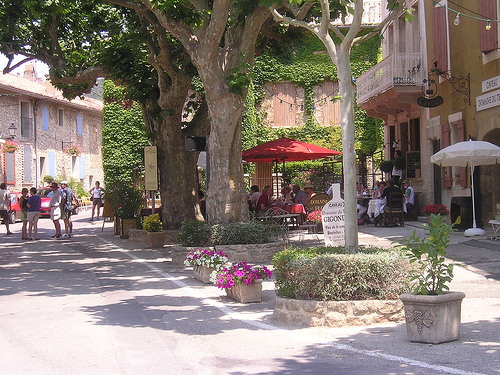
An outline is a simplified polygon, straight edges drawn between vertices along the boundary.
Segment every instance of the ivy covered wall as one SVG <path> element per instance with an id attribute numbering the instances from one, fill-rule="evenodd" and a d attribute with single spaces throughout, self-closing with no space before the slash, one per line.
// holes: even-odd
<path id="1" fill-rule="evenodd" d="M 120 87 L 116 87 L 113 82 L 108 80 L 104 82 L 104 89 L 103 96 L 105 103 L 103 110 L 103 127 L 102 131 L 103 145 L 103 163 L 105 186 L 109 189 L 110 187 L 125 183 L 129 184 L 132 183 L 132 170 L 143 168 L 143 150 L 145 146 L 151 145 L 143 119 L 140 105 L 124 98 L 124 89 Z"/>

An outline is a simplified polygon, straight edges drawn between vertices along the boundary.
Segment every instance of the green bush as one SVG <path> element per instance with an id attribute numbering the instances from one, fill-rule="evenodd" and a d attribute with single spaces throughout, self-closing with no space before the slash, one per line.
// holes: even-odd
<path id="1" fill-rule="evenodd" d="M 244 244 L 251 244 L 266 243 L 281 238 L 284 234 L 278 226 L 268 223 L 253 221 L 245 223 L 228 223 L 211 225 L 200 221 L 191 221 L 183 224 L 179 232 L 179 238 L 184 246 L 210 246 L 221 245 Z"/>
<path id="2" fill-rule="evenodd" d="M 195 220 L 193 221 L 185 222 L 179 231 L 178 236 L 184 246 L 208 246 L 210 239 L 210 225 L 205 222 Z"/>
<path id="3" fill-rule="evenodd" d="M 160 220 L 159 214 L 148 215 L 143 221 L 142 224 L 143 229 L 148 232 L 160 232 L 163 230 L 163 226 L 161 221 Z"/>
<path id="4" fill-rule="evenodd" d="M 275 283 L 278 295 L 287 298 L 311 300 L 336 301 L 376 299 L 397 299 L 399 295 L 410 290 L 409 262 L 400 251 L 371 248 L 359 248 L 360 252 L 356 254 L 343 254 L 343 248 L 329 248 L 324 247 L 311 249 L 297 249 L 291 248 L 278 253 L 274 256 L 273 260 Z"/>

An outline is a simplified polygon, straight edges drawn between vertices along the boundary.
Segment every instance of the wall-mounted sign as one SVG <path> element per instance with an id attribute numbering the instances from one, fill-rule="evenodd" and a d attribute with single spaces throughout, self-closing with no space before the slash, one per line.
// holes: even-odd
<path id="1" fill-rule="evenodd" d="M 419 97 L 417 100 L 417 104 L 420 106 L 428 108 L 433 108 L 443 104 L 444 100 L 441 96 L 437 96 L 432 98 Z"/>
<path id="2" fill-rule="evenodd" d="M 157 146 L 146 146 L 144 149 L 144 159 L 145 167 L 144 165 L 145 175 L 145 187 L 147 191 L 154 191 L 158 190 L 158 180 L 157 157 Z"/>
<path id="3" fill-rule="evenodd" d="M 498 76 L 482 81 L 482 91 L 484 94 L 484 92 L 499 88 L 500 88 L 500 76 Z"/>
<path id="4" fill-rule="evenodd" d="M 497 90 L 492 92 L 476 97 L 476 105 L 477 111 L 479 111 L 494 107 L 500 105 L 500 90 Z"/>

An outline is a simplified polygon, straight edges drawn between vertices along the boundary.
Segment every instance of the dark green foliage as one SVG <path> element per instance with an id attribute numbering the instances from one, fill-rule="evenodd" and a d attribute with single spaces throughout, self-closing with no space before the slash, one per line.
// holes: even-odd
<path id="1" fill-rule="evenodd" d="M 344 254 L 345 249 L 340 247 L 334 248 L 321 247 L 312 249 L 297 249 L 291 248 L 276 254 L 273 259 L 275 282 L 278 296 L 288 298 L 314 300 L 334 300 L 338 301 L 349 300 L 380 299 L 397 299 L 400 294 L 409 291 L 409 262 L 399 251 L 360 247 L 357 254 Z"/>
<path id="2" fill-rule="evenodd" d="M 139 187 L 134 187 L 129 184 L 122 182 L 123 183 L 118 183 L 111 187 L 108 187 L 104 197 L 106 201 L 110 203 L 112 209 L 116 216 L 124 218 L 133 218 L 138 215 L 142 207 L 144 199 L 143 191 Z"/>
<path id="3" fill-rule="evenodd" d="M 228 223 L 211 225 L 200 221 L 185 222 L 179 232 L 178 237 L 184 246 L 210 246 L 221 245 L 244 244 L 254 244 L 271 242 L 282 237 L 283 233 L 278 226 L 267 223 L 252 221 L 245 223 Z"/>
<path id="4" fill-rule="evenodd" d="M 391 173 L 393 169 L 393 162 L 390 160 L 385 160 L 387 161 L 382 161 L 379 166 L 379 169 L 383 172 L 387 173 Z"/>

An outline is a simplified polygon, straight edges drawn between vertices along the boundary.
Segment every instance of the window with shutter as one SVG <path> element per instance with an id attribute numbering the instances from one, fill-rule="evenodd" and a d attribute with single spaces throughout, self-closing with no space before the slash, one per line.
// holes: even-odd
<path id="1" fill-rule="evenodd" d="M 451 188 L 453 183 L 452 168 L 450 167 L 442 167 L 443 183 L 443 187 L 446 188 Z M 450 127 L 448 123 L 444 124 L 442 124 L 442 138 L 441 140 L 442 144 L 442 148 L 448 147 L 450 144 Z"/>
<path id="2" fill-rule="evenodd" d="M 443 71 L 448 71 L 448 40 L 447 36 L 448 34 L 446 18 L 446 8 L 439 6 L 435 6 L 432 11 L 432 15 L 433 27 L 432 31 L 433 35 L 433 60 L 438 61 L 438 68 Z"/>
<path id="3" fill-rule="evenodd" d="M 491 26 L 490 30 L 486 30 L 486 21 L 480 21 L 479 24 L 480 30 L 481 50 L 483 53 L 487 53 L 497 49 L 498 47 L 498 22 L 491 22 L 490 25 Z M 479 13 L 483 16 L 490 19 L 497 19 L 497 0 L 479 0 Z"/>
<path id="4" fill-rule="evenodd" d="M 295 105 L 296 93 L 296 89 L 294 83 L 283 82 L 274 84 L 273 97 L 274 123 L 274 127 L 291 127 L 295 126 L 296 104 Z"/>

